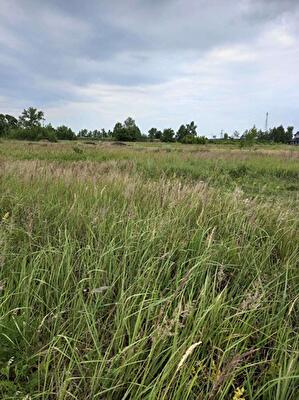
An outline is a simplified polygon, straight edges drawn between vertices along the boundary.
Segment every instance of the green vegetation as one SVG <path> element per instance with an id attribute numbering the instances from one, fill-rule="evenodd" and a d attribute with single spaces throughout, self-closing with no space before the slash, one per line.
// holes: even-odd
<path id="1" fill-rule="evenodd" d="M 240 149 L 235 146 L 195 145 L 191 147 L 178 143 L 132 143 L 122 146 L 101 142 L 20 143 L 2 139 L 0 146 L 0 399 L 90 399 L 241 400 L 297 400 L 299 378 L 298 308 L 299 204 L 299 152 L 295 146 L 256 146 Z"/>
<path id="2" fill-rule="evenodd" d="M 170 128 L 166 128 L 161 131 L 154 127 L 149 130 L 147 135 L 143 134 L 133 118 L 129 117 L 123 123 L 117 122 L 112 131 L 103 129 L 96 129 L 92 131 L 87 129 L 81 129 L 77 134 L 70 128 L 64 125 L 54 128 L 49 124 L 44 126 L 44 112 L 30 106 L 28 109 L 24 109 L 18 119 L 13 116 L 6 114 L 0 114 L 0 137 L 14 139 L 35 141 L 46 140 L 53 142 L 60 140 L 74 140 L 78 138 L 85 139 L 127 141 L 131 142 L 144 141 L 178 142 L 185 144 L 202 144 L 217 142 L 223 144 L 239 143 L 239 147 L 249 147 L 255 144 L 266 143 L 270 144 L 279 143 L 287 144 L 292 142 L 293 136 L 293 127 L 289 126 L 285 131 L 284 126 L 274 127 L 267 131 L 257 130 L 255 126 L 250 129 L 245 131 L 242 136 L 235 130 L 233 136 L 229 136 L 228 133 L 224 133 L 222 138 L 218 139 L 213 135 L 213 140 L 209 139 L 204 136 L 198 136 L 197 127 L 193 121 L 188 124 L 180 126 L 177 132 Z M 298 131 L 293 138 L 299 137 Z"/>
<path id="3" fill-rule="evenodd" d="M 114 128 L 113 131 L 113 136 L 116 140 L 123 141 L 136 141 L 141 139 L 141 132 L 140 130 L 133 119 L 129 117 L 125 120 L 123 124 L 119 122 L 116 123 Z"/>
<path id="4" fill-rule="evenodd" d="M 72 140 L 76 139 L 75 133 L 69 128 L 63 125 L 54 129 L 51 124 L 44 126 L 43 123 L 45 120 L 43 111 L 38 110 L 30 106 L 28 109 L 24 109 L 18 119 L 10 115 L 0 114 L 0 137 L 22 140 L 38 141 L 43 140 L 54 142 L 58 140 Z"/>

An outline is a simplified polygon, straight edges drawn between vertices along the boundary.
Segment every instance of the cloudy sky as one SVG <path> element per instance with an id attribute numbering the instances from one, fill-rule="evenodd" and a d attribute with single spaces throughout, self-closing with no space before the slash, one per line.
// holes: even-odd
<path id="1" fill-rule="evenodd" d="M 199 133 L 210 136 L 223 130 L 228 132 L 241 131 L 253 125 L 263 129 L 265 122 L 265 113 L 269 111 L 269 125 L 295 125 L 295 130 L 299 130 L 299 0 L 53 0 L 0 0 L 0 112 L 18 115 L 24 108 L 32 105 L 45 111 L 47 121 L 56 125 L 64 123 L 75 129 L 111 128 L 116 121 L 132 116 L 145 132 L 152 126 L 177 128 L 180 124 L 195 120 L 199 128 Z"/>

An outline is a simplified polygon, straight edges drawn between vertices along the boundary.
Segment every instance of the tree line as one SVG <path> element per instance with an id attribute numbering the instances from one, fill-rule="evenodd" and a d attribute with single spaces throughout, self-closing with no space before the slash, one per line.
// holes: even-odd
<path id="1" fill-rule="evenodd" d="M 24 109 L 20 116 L 17 118 L 7 114 L 0 114 L 0 136 L 14 139 L 38 141 L 39 140 L 48 140 L 54 142 L 58 140 L 72 140 L 76 139 L 76 135 L 71 128 L 69 128 L 63 125 L 55 128 L 50 124 L 44 125 L 45 120 L 43 111 L 38 110 L 30 106 L 28 109 Z"/>
<path id="2" fill-rule="evenodd" d="M 193 120 L 188 124 L 182 124 L 176 132 L 171 128 L 166 128 L 162 130 L 153 127 L 149 130 L 147 135 L 143 134 L 133 118 L 129 117 L 123 123 L 117 122 L 112 130 L 105 131 L 105 129 L 93 130 L 81 129 L 77 134 L 70 128 L 64 125 L 59 126 L 55 128 L 50 124 L 45 124 L 44 112 L 33 107 L 24 110 L 18 118 L 8 114 L 0 114 L 0 136 L 15 139 L 36 141 L 41 140 L 57 141 L 60 140 L 75 140 L 79 138 L 88 138 L 98 140 L 139 141 L 147 141 L 178 142 L 188 144 L 205 144 L 209 140 L 204 136 L 198 136 L 197 131 L 197 127 Z M 225 133 L 222 139 L 217 139 L 225 142 L 239 140 L 241 144 L 251 144 L 254 142 L 262 142 L 289 143 L 293 136 L 293 127 L 287 127 L 286 129 L 281 125 L 267 131 L 257 130 L 255 126 L 251 129 L 247 130 L 241 135 L 235 130 L 233 137 Z"/>
<path id="3" fill-rule="evenodd" d="M 204 137 L 197 136 L 197 127 L 193 120 L 190 124 L 182 125 L 176 133 L 172 128 L 167 128 L 163 130 L 159 130 L 156 128 L 151 128 L 147 135 L 143 134 L 133 118 L 129 117 L 123 123 L 117 122 L 112 130 L 105 131 L 105 129 L 93 130 L 81 129 L 77 134 L 70 128 L 64 125 L 55 128 L 50 124 L 45 124 L 44 112 L 30 106 L 29 108 L 24 110 L 18 118 L 7 114 L 0 114 L 0 136 L 16 139 L 27 140 L 47 140 L 51 141 L 64 140 L 74 140 L 79 138 L 102 139 L 108 139 L 122 141 L 132 141 L 159 140 L 163 142 L 174 142 L 176 141 L 184 143 L 206 143 L 208 139 Z"/>
<path id="4" fill-rule="evenodd" d="M 287 144 L 292 140 L 294 127 L 289 126 L 285 129 L 282 124 L 280 126 L 272 128 L 266 131 L 258 130 L 255 126 L 250 129 L 245 131 L 241 138 L 243 140 L 250 143 L 257 142 L 266 142 L 283 143 Z"/>

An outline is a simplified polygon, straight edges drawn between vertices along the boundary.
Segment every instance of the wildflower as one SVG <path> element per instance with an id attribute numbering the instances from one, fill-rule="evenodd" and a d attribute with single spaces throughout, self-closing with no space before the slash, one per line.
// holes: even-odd
<path id="1" fill-rule="evenodd" d="M 243 386 L 240 388 L 241 387 L 236 387 L 238 388 L 234 391 L 234 395 L 232 399 L 233 400 L 245 400 L 244 394 L 245 392 L 245 390 Z"/>

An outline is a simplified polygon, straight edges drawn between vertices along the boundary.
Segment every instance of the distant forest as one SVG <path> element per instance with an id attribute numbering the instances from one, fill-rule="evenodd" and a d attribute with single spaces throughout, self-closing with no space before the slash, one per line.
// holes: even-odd
<path id="1" fill-rule="evenodd" d="M 24 110 L 18 118 L 8 114 L 0 114 L 0 137 L 7 138 L 32 141 L 45 140 L 55 142 L 59 140 L 74 140 L 81 139 L 106 140 L 129 141 L 147 141 L 178 142 L 188 144 L 204 144 L 208 142 L 225 142 L 239 141 L 244 144 L 251 144 L 255 142 L 268 143 L 289 143 L 293 137 L 293 127 L 290 126 L 285 129 L 282 125 L 270 129 L 266 131 L 258 130 L 255 126 L 241 134 L 236 131 L 231 135 L 225 132 L 220 139 L 209 139 L 204 136 L 198 136 L 197 131 L 197 127 L 193 120 L 188 124 L 182 124 L 176 132 L 171 128 L 167 128 L 160 130 L 154 127 L 149 130 L 147 134 L 142 133 L 133 118 L 129 117 L 123 123 L 117 122 L 112 130 L 98 129 L 92 130 L 83 129 L 76 133 L 70 128 L 64 125 L 59 126 L 55 128 L 50 124 L 45 124 L 44 112 L 33 107 Z"/>

